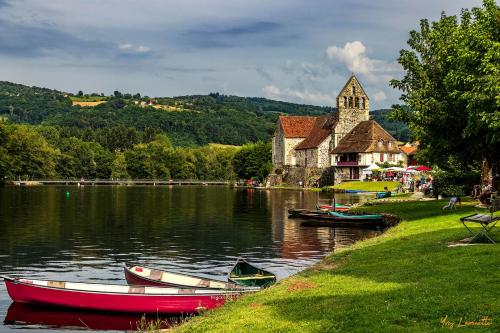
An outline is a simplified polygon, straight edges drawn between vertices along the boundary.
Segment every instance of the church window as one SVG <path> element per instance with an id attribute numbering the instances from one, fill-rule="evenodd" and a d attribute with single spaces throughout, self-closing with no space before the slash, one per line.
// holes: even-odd
<path id="1" fill-rule="evenodd" d="M 355 95 L 356 93 L 356 88 L 353 84 L 352 89 L 352 94 Z"/>
<path id="2" fill-rule="evenodd" d="M 363 96 L 362 101 L 362 107 L 360 108 L 365 109 L 366 107 L 365 103 L 365 99 Z"/>
<path id="3" fill-rule="evenodd" d="M 347 97 L 345 96 L 343 96 L 343 106 L 346 107 L 347 105 Z"/>
<path id="4" fill-rule="evenodd" d="M 353 98 L 352 97 L 353 96 L 349 97 L 349 108 L 352 108 L 353 106 Z"/>
<path id="5" fill-rule="evenodd" d="M 354 104 L 355 108 L 359 108 L 359 98 L 357 97 L 355 97 L 355 103 Z"/>

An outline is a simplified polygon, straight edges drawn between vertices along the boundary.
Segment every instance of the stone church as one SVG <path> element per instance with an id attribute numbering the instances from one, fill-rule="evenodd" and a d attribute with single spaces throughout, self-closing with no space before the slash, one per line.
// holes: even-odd
<path id="1" fill-rule="evenodd" d="M 337 111 L 333 114 L 315 117 L 311 116 L 280 116 L 272 142 L 272 157 L 274 172 L 270 178 L 273 185 L 283 182 L 290 184 L 297 184 L 301 182 L 307 185 L 311 182 L 323 177 L 326 170 L 332 177 L 325 183 L 338 183 L 345 180 L 362 180 L 362 170 L 373 163 L 388 162 L 392 164 L 406 164 L 406 155 L 398 148 L 397 141 L 378 124 L 369 118 L 369 98 L 355 75 L 352 75 L 342 89 L 336 99 Z"/>

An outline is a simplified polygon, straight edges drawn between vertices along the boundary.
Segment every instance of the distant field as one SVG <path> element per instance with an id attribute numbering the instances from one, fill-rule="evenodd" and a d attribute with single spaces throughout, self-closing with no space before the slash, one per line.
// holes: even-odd
<path id="1" fill-rule="evenodd" d="M 209 143 L 209 147 L 210 146 L 214 148 L 221 148 L 228 149 L 241 148 L 241 146 L 231 145 L 215 143 Z"/>
<path id="2" fill-rule="evenodd" d="M 73 100 L 72 103 L 73 106 L 78 105 L 78 106 L 89 107 L 93 107 L 103 103 L 106 103 L 106 101 L 77 101 Z"/>
<path id="3" fill-rule="evenodd" d="M 104 96 L 86 96 L 88 97 L 82 96 L 71 96 L 69 97 L 74 103 L 75 101 L 80 102 L 93 102 L 104 101 L 108 100 L 108 97 Z"/>

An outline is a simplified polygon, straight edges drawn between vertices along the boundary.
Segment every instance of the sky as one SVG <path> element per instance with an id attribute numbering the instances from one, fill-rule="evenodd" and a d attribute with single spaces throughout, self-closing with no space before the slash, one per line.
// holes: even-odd
<path id="1" fill-rule="evenodd" d="M 387 108 L 398 101 L 400 93 L 388 85 L 390 78 L 402 78 L 403 72 L 396 60 L 400 50 L 406 48 L 410 30 L 418 28 L 420 19 L 438 20 L 443 10 L 448 15 L 458 15 L 461 9 L 482 5 L 480 0 L 253 0 L 98 0 L 0 0 L 0 80 L 44 87 L 75 93 L 79 91 L 111 94 L 114 90 L 151 96 L 176 96 L 217 92 L 225 94 L 252 97 L 256 96 L 297 103 L 330 106 L 335 106 L 336 96 L 352 73 L 356 75 L 370 98 L 371 109 Z"/>

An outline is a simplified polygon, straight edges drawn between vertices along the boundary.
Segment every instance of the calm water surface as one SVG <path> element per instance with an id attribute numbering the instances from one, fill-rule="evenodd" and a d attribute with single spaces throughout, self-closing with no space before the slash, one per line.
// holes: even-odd
<path id="1" fill-rule="evenodd" d="M 375 231 L 356 229 L 309 228 L 300 226 L 300 221 L 287 218 L 287 210 L 291 208 L 314 208 L 316 204 L 330 202 L 331 194 L 291 191 L 239 189 L 207 186 L 201 187 L 80 186 L 7 187 L 0 187 L 0 273 L 38 279 L 125 284 L 121 263 L 129 262 L 171 271 L 190 273 L 223 280 L 237 257 L 243 256 L 253 263 L 272 271 L 281 279 L 298 272 L 317 261 L 334 249 L 349 245 L 357 240 L 378 235 Z M 139 318 L 130 315 L 77 314 L 38 308 L 12 306 L 3 281 L 0 285 L 0 318 L 8 319 L 0 328 L 0 332 L 49 332 L 81 326 L 102 329 L 125 330 Z M 336 194 L 336 202 L 351 203 L 361 201 L 363 197 Z"/>

